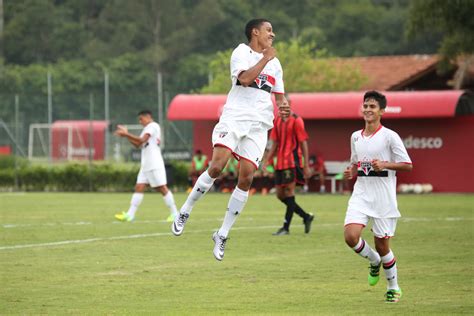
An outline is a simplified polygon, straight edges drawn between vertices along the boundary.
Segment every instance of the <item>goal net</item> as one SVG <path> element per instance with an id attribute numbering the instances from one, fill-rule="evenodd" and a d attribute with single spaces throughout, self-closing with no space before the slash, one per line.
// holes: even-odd
<path id="1" fill-rule="evenodd" d="M 85 160 L 89 159 L 89 154 L 94 156 L 96 148 L 89 148 L 89 136 L 94 137 L 94 143 L 98 143 L 97 135 L 90 135 L 88 131 L 71 124 L 58 124 L 56 123 L 52 129 L 50 124 L 31 124 L 29 128 L 28 153 L 29 160 L 45 160 L 51 159 L 56 161 L 73 160 Z M 140 160 L 140 154 L 139 150 L 134 150 L 126 138 L 115 137 L 109 134 L 110 144 L 108 150 L 112 155 L 109 157 L 116 161 L 133 161 Z M 143 127 L 140 125 L 125 125 L 132 134 L 139 135 Z M 102 137 L 108 137 L 101 133 Z"/>

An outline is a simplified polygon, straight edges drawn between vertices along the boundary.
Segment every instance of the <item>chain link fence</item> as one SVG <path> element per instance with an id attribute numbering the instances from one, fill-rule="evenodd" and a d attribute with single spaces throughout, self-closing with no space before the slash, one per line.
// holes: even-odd
<path id="1" fill-rule="evenodd" d="M 83 160 L 89 158 L 88 152 L 97 150 L 97 144 L 103 145 L 103 155 L 93 155 L 94 160 L 104 160 L 113 162 L 132 161 L 139 159 L 132 147 L 126 140 L 115 137 L 113 132 L 117 124 L 127 125 L 132 133 L 139 134 L 142 128 L 137 122 L 137 114 L 140 110 L 147 109 L 151 110 L 156 121 L 161 123 L 163 139 L 162 148 L 166 159 L 190 159 L 193 139 L 191 122 L 172 122 L 159 117 L 158 98 L 157 93 L 139 91 L 129 92 L 111 92 L 106 100 L 105 94 L 100 92 L 82 93 L 53 94 L 48 108 L 48 93 L 24 94 L 0 93 L 0 153 L 16 155 L 30 159 L 51 161 L 56 160 Z M 166 116 L 167 108 L 173 94 L 167 92 L 163 93 L 163 100 L 161 112 Z M 100 134 L 96 133 L 96 126 L 97 122 L 102 122 L 104 127 Z M 93 129 L 91 142 L 89 141 L 91 129 Z M 63 154 L 57 154 L 58 149 Z M 107 121 L 106 111 L 109 117 Z"/>

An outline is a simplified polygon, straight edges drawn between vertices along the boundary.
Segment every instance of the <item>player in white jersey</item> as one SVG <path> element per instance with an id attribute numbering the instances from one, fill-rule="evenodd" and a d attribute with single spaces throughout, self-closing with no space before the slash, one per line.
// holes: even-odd
<path id="1" fill-rule="evenodd" d="M 184 226 L 195 204 L 212 186 L 215 180 L 220 174 L 233 154 L 240 162 L 238 183 L 230 198 L 222 226 L 213 235 L 214 246 L 213 253 L 217 260 L 222 260 L 229 231 L 246 203 L 254 173 L 261 161 L 266 146 L 268 131 L 273 125 L 273 112 L 272 93 L 274 93 L 280 116 L 289 116 L 289 106 L 284 94 L 283 73 L 281 65 L 276 56 L 276 51 L 272 46 L 275 35 L 270 22 L 265 19 L 255 19 L 248 22 L 245 29 L 245 33 L 249 42 L 248 44 L 240 44 L 232 53 L 230 67 L 232 86 L 219 121 L 212 134 L 213 150 L 212 160 L 207 171 L 201 174 L 171 228 L 173 233 L 178 236 L 183 233 Z"/>
<path id="2" fill-rule="evenodd" d="M 364 94 L 362 112 L 365 122 L 365 128 L 353 133 L 351 137 L 351 166 L 343 173 L 347 180 L 358 175 L 352 195 L 349 201 L 344 226 L 345 241 L 356 253 L 370 261 L 368 281 L 371 286 L 376 285 L 379 280 L 379 273 L 382 263 L 388 282 L 387 291 L 385 296 L 387 302 L 399 302 L 402 292 L 398 285 L 396 259 L 389 245 L 390 238 L 394 236 L 398 217 L 400 217 L 396 197 L 396 171 L 412 171 L 412 164 L 400 136 L 395 132 L 381 125 L 381 118 L 385 110 L 387 102 L 385 96 L 375 91 L 370 91 Z M 362 230 L 368 224 L 369 220 L 373 221 L 372 229 L 374 236 L 375 252 L 361 236 Z"/>
<path id="3" fill-rule="evenodd" d="M 135 217 L 135 214 L 144 197 L 144 192 L 147 186 L 151 187 L 162 194 L 165 203 L 171 212 L 166 221 L 172 222 L 175 218 L 177 214 L 177 209 L 175 204 L 173 195 L 167 186 L 166 172 L 163 159 L 161 153 L 160 143 L 161 133 L 160 126 L 153 120 L 151 111 L 145 110 L 138 113 L 138 118 L 139 122 L 144 128 L 139 136 L 130 134 L 125 126 L 118 125 L 115 135 L 127 138 L 129 142 L 137 148 L 141 148 L 141 166 L 135 187 L 135 192 L 132 196 L 129 211 L 114 215 L 118 220 L 131 222 Z"/>

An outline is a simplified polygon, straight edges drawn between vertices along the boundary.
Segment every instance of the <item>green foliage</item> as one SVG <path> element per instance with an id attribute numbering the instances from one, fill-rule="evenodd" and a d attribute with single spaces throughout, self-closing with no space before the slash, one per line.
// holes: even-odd
<path id="1" fill-rule="evenodd" d="M 15 166 L 15 156 L 11 155 L 0 155 L 0 170 L 7 169 L 13 169 Z M 28 166 L 30 162 L 26 159 L 20 157 L 16 157 L 16 163 L 18 168 L 24 168 Z"/>
<path id="2" fill-rule="evenodd" d="M 439 52 L 443 59 L 442 67 L 446 68 L 450 61 L 455 60 L 457 56 L 474 54 L 474 20 L 473 16 L 474 8 L 474 0 L 453 0 L 449 1 L 437 0 L 413 0 L 411 4 L 407 30 L 409 35 L 414 36 L 429 33 L 435 31 L 442 32 L 443 36 L 440 44 Z"/>
<path id="3" fill-rule="evenodd" d="M 356 90 L 360 88 L 366 79 L 361 73 L 359 69 L 352 68 L 348 66 L 338 64 L 337 61 L 330 59 L 326 50 L 320 49 L 316 49 L 316 45 L 312 43 L 303 44 L 301 41 L 295 40 L 288 42 L 280 42 L 275 45 L 284 72 L 285 90 L 289 92 L 339 91 Z M 231 82 L 229 73 L 231 50 L 222 52 L 218 52 L 210 63 L 210 69 L 213 75 L 213 80 L 200 91 L 204 93 L 227 93 L 231 85 Z"/>
<path id="4" fill-rule="evenodd" d="M 86 164 L 70 163 L 63 165 L 48 166 L 42 165 L 32 165 L 22 164 L 18 171 L 19 189 L 23 191 L 49 191 L 72 192 L 96 191 L 115 192 L 121 192 L 133 190 L 139 168 L 138 166 L 126 166 L 98 163 L 100 164 L 93 164 L 91 168 Z M 15 171 L 11 163 L 4 159 L 0 159 L 0 191 L 13 190 L 15 183 Z M 183 189 L 187 184 L 187 177 L 189 164 L 181 162 L 172 162 L 172 168 L 173 182 L 169 184 Z"/>
<path id="5" fill-rule="evenodd" d="M 167 90 L 185 92 L 196 91 L 207 84 L 208 72 L 205 68 L 216 51 L 225 51 L 246 40 L 243 33 L 245 23 L 252 17 L 264 16 L 272 20 L 278 41 L 286 42 L 296 38 L 303 39 L 302 43 L 318 42 L 332 56 L 342 56 L 434 52 L 436 41 L 431 37 L 407 41 L 403 36 L 403 29 L 409 4 L 408 0 L 382 1 L 360 0 L 349 1 L 339 0 L 334 1 L 308 0 L 297 1 L 275 0 L 270 7 L 264 0 L 250 1 L 205 0 L 201 1 L 144 0 L 140 1 L 114 0 L 87 1 L 65 0 L 60 1 L 42 0 L 8 1 L 4 3 L 5 24 L 3 37 L 4 47 L 5 71 L 0 74 L 0 91 L 16 93 L 39 91 L 44 93 L 46 89 L 46 70 L 53 70 L 53 88 L 55 93 L 67 92 L 71 93 L 103 91 L 103 69 L 110 71 L 111 88 L 120 91 L 154 91 L 156 86 L 155 77 L 157 70 L 163 71 Z M 472 25 L 472 19 L 463 15 L 458 25 Z M 460 5 L 473 1 L 455 1 L 454 10 Z M 446 2 L 440 1 L 440 5 L 431 7 L 447 7 Z"/>

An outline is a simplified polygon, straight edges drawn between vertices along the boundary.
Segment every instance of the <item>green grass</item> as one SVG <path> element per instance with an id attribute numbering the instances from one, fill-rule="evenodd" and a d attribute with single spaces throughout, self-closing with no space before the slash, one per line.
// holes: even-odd
<path id="1" fill-rule="evenodd" d="M 300 219 L 295 217 L 290 236 L 275 237 L 270 234 L 282 224 L 283 206 L 274 196 L 252 196 L 232 231 L 223 262 L 217 262 L 212 255 L 211 232 L 220 226 L 229 195 L 209 194 L 196 207 L 182 237 L 173 237 L 169 232 L 169 224 L 162 221 L 168 214 L 160 195 L 148 193 L 134 223 L 114 223 L 113 214 L 127 208 L 131 194 L 43 193 L 0 194 L 0 314 L 240 314 L 351 314 L 362 315 L 421 314 L 467 314 L 473 311 L 474 257 L 473 246 L 474 216 L 473 211 L 474 195 L 447 195 L 399 196 L 399 205 L 405 220 L 399 221 L 396 238 L 392 239 L 392 248 L 398 259 L 399 279 L 404 295 L 400 304 L 384 304 L 385 281 L 383 277 L 376 287 L 370 288 L 367 284 L 368 263 L 353 253 L 343 242 L 343 222 L 348 196 L 316 195 L 297 196 L 298 203 L 309 211 L 318 211 L 312 234 L 304 235 Z M 47 246 L 41 244 L 74 240 L 90 240 L 86 242 Z M 185 198 L 185 194 L 176 194 L 177 203 L 181 205 Z M 364 236 L 372 244 L 370 231 L 366 229 Z M 27 248 L 5 248 L 19 245 L 34 245 Z"/>

